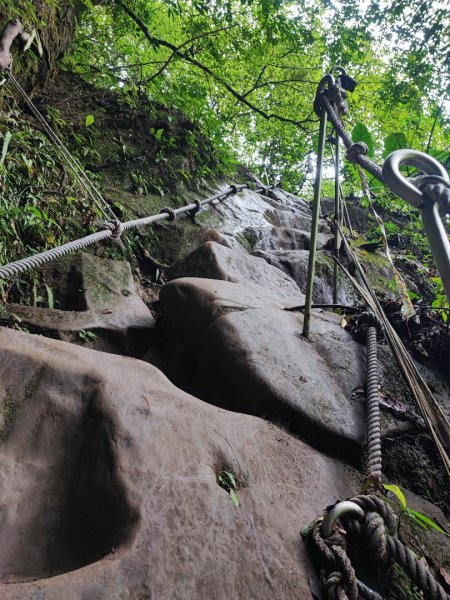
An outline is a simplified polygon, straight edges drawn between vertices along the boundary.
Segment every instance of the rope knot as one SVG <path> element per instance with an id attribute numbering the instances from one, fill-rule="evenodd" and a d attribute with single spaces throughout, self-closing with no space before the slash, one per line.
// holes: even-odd
<path id="1" fill-rule="evenodd" d="M 333 87 L 331 92 L 332 94 L 332 98 L 333 102 L 337 108 L 340 115 L 342 116 L 348 114 L 349 110 L 346 100 L 347 95 L 345 91 L 341 88 L 339 84 L 335 83 Z"/>
<path id="2" fill-rule="evenodd" d="M 192 202 L 195 204 L 195 207 L 188 212 L 189 216 L 191 217 L 195 217 L 196 214 L 201 211 L 202 205 L 202 204 L 200 200 L 196 199 Z"/>
<path id="3" fill-rule="evenodd" d="M 365 518 L 365 539 L 368 547 L 368 551 L 372 553 L 377 562 L 384 564 L 388 561 L 388 552 L 387 539 L 383 517 L 376 512 L 367 512 Z"/>
<path id="4" fill-rule="evenodd" d="M 121 236 L 124 230 L 123 224 L 117 219 L 115 219 L 101 224 L 99 228 L 101 230 L 107 230 L 111 231 L 111 239 L 119 239 Z"/>
<path id="5" fill-rule="evenodd" d="M 369 150 L 367 145 L 363 142 L 354 142 L 347 150 L 346 156 L 348 161 L 354 163 L 358 162 L 358 158 L 362 155 L 367 155 Z"/>
<path id="6" fill-rule="evenodd" d="M 363 312 L 359 317 L 357 323 L 358 327 L 365 331 L 370 327 L 375 327 L 377 330 L 377 337 L 380 341 L 384 336 L 384 327 L 382 322 L 380 318 L 373 313 L 369 312 Z"/>
<path id="7" fill-rule="evenodd" d="M 170 221 L 174 221 L 176 218 L 176 214 L 174 210 L 170 207 L 164 207 L 160 212 L 160 214 L 168 214 L 168 220 Z"/>

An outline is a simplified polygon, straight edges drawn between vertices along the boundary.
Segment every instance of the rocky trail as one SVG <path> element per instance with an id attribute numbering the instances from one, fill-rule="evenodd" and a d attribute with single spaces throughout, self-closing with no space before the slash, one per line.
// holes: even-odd
<path id="1" fill-rule="evenodd" d="M 309 341 L 302 337 L 304 295 L 308 260 L 311 213 L 308 202 L 277 189 L 261 194 L 248 190 L 213 206 L 199 223 L 192 222 L 190 241 L 169 271 L 167 284 L 153 262 L 153 282 L 143 275 L 145 264 L 136 278 L 128 263 L 83 253 L 55 264 L 50 270 L 57 309 L 8 304 L 2 322 L 17 322 L 24 331 L 0 328 L 1 376 L 0 535 L 4 541 L 0 558 L 0 598 L 7 600 L 114 599 L 298 599 L 323 598 L 316 590 L 314 569 L 299 533 L 330 505 L 359 493 L 363 476 L 365 427 L 365 347 L 354 334 L 354 323 L 343 327 L 342 314 L 323 309 L 314 309 Z M 402 486 L 410 506 L 447 526 L 450 507 L 448 482 L 387 346 L 379 345 L 385 480 Z M 444 579 L 450 567 L 450 541 L 443 535 L 418 529 L 403 520 L 400 533 Z M 327 220 L 321 219 L 314 303 L 332 303 L 332 237 Z M 428 366 L 417 365 L 446 413 L 450 414 L 449 381 Z M 374 285 L 390 274 L 379 258 L 366 262 Z M 359 304 L 350 283 L 340 279 L 339 304 Z M 354 226 L 361 226 L 361 214 L 356 214 Z"/>

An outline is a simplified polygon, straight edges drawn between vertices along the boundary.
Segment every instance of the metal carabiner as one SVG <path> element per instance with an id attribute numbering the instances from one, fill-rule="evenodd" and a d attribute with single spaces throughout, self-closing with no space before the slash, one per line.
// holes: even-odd
<path id="1" fill-rule="evenodd" d="M 337 520 L 346 514 L 353 514 L 362 518 L 363 518 L 365 513 L 362 508 L 355 503 L 349 500 L 345 501 L 339 502 L 328 511 L 323 520 L 321 527 L 321 531 L 322 537 L 326 539 L 332 535 L 334 526 Z"/>
<path id="2" fill-rule="evenodd" d="M 438 210 L 438 203 L 429 197 L 408 181 L 400 171 L 400 166 L 407 165 L 418 167 L 426 176 L 439 176 L 445 183 L 449 183 L 449 177 L 445 168 L 434 158 L 422 152 L 413 150 L 397 150 L 388 156 L 383 164 L 382 173 L 384 181 L 389 188 L 398 196 L 417 208 L 421 209 L 422 222 L 429 241 L 432 253 L 441 277 L 448 301 L 450 301 L 450 243 Z"/>

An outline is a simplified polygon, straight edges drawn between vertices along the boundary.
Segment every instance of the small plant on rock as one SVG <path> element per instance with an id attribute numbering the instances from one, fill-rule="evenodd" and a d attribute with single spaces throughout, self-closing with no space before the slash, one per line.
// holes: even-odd
<path id="1" fill-rule="evenodd" d="M 236 477 L 232 473 L 228 471 L 222 470 L 217 473 L 217 481 L 218 485 L 227 491 L 231 499 L 236 507 L 239 507 L 239 503 L 237 495 L 238 483 Z"/>

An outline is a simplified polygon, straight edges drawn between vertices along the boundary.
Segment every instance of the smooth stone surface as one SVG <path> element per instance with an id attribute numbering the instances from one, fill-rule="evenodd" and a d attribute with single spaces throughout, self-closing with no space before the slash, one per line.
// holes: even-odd
<path id="1" fill-rule="evenodd" d="M 284 311 L 293 304 L 277 302 L 265 293 L 252 296 L 251 290 L 239 284 L 227 283 L 220 288 L 220 282 L 190 278 L 173 280 L 161 290 L 160 299 L 168 327 L 165 333 L 165 355 L 164 368 L 174 382 L 210 402 L 230 409 L 263 416 L 275 421 L 283 421 L 289 429 L 313 441 L 315 445 L 324 448 L 336 444 L 346 456 L 359 456 L 364 430 L 363 406 L 351 400 L 351 390 L 365 380 L 361 348 L 339 324 L 339 317 L 331 313 L 314 319 L 314 343 L 309 342 L 302 337 L 302 314 Z"/>
<path id="2" fill-rule="evenodd" d="M 6 305 L 7 312 L 19 316 L 22 324 L 45 334 L 50 334 L 60 339 L 77 343 L 87 343 L 96 348 L 115 353 L 128 353 L 134 355 L 141 355 L 148 347 L 155 321 L 149 309 L 138 295 L 136 291 L 130 266 L 128 262 L 100 258 L 86 253 L 80 253 L 73 257 L 70 270 L 65 275 L 68 296 L 71 310 L 62 310 L 11 304 Z M 83 332 L 91 332 L 97 337 L 83 339 Z"/>
<path id="3" fill-rule="evenodd" d="M 263 251 L 278 250 L 295 250 L 304 249 L 309 250 L 310 244 L 310 232 L 291 228 L 274 226 L 267 226 L 260 228 L 248 228 L 246 232 L 250 240 L 254 240 L 253 245 L 253 251 L 259 250 Z M 318 233 L 317 238 L 317 249 L 330 248 L 334 236 L 324 233 Z"/>
<path id="4" fill-rule="evenodd" d="M 306 291 L 308 270 L 309 250 L 301 250 L 273 250 L 267 251 L 255 250 L 255 255 L 265 259 L 270 264 L 282 270 L 295 281 L 300 289 L 304 292 Z M 316 257 L 316 263 L 313 293 L 313 302 L 321 304 L 329 304 L 333 302 L 333 285 L 334 271 L 332 258 L 323 251 L 318 250 Z M 351 305 L 359 304 L 360 300 L 346 276 L 341 273 L 339 278 L 338 299 L 338 303 Z"/>
<path id="5" fill-rule="evenodd" d="M 183 277 L 198 277 L 210 279 L 216 279 L 240 283 L 249 283 L 264 289 L 267 293 L 274 294 L 280 297 L 297 297 L 303 299 L 303 295 L 294 281 L 278 268 L 268 265 L 264 259 L 252 256 L 240 248 L 231 249 L 211 241 L 201 245 L 184 259 L 175 263 L 169 274 L 171 280 Z"/>
<path id="6" fill-rule="evenodd" d="M 0 562 L 2 600 L 109 600 L 118 598 L 172 600 L 287 599 L 310 598 L 308 578 L 314 572 L 298 532 L 331 504 L 356 492 L 360 481 L 355 471 L 338 461 L 324 456 L 276 426 L 255 417 L 232 413 L 209 405 L 175 388 L 158 370 L 138 360 L 106 354 L 36 336 L 0 328 L 0 404 L 3 416 L 0 461 L 0 492 L 2 552 Z M 237 477 L 239 508 L 217 483 L 217 473 L 226 469 Z"/>

